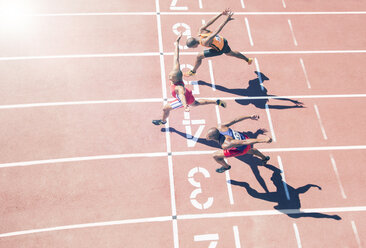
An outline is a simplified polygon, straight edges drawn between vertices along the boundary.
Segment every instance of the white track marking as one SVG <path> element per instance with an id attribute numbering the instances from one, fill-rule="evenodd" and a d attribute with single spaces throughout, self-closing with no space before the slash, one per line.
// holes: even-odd
<path id="1" fill-rule="evenodd" d="M 84 54 L 62 55 L 58 55 L 36 56 L 20 56 L 4 57 L 0 57 L 0 61 L 26 60 L 49 59 L 62 59 L 85 58 L 97 58 L 120 57 L 133 57 L 154 56 L 158 56 L 161 54 L 154 52 L 145 52 L 141 53 L 123 53 L 101 54 Z M 361 53 L 366 53 L 366 50 L 325 50 L 319 51 L 316 50 L 312 51 L 250 51 L 240 52 L 250 55 L 277 55 L 282 54 L 280 55 L 291 54 L 338 54 Z M 180 52 L 180 55 L 197 55 L 199 52 Z M 175 52 L 167 52 L 163 55 L 173 55 Z"/>
<path id="2" fill-rule="evenodd" d="M 58 102 L 36 103 L 22 104 L 4 105 L 0 105 L 0 109 L 9 109 L 22 108 L 43 107 L 59 106 L 76 105 L 100 104 L 105 104 L 126 103 L 145 103 L 160 102 L 164 102 L 163 98 L 146 98 L 144 99 L 136 99 L 114 100 L 104 100 L 84 101 L 80 101 L 62 102 Z"/>
<path id="3" fill-rule="evenodd" d="M 165 64 L 163 52 L 164 52 L 163 46 L 162 35 L 161 18 L 159 13 L 160 11 L 160 7 L 159 0 L 155 0 L 156 8 L 157 27 L 158 31 L 159 55 L 160 59 L 161 73 L 161 77 L 163 97 L 165 99 L 167 99 L 166 81 Z M 176 216 L 177 212 L 176 211 L 176 206 L 175 191 L 174 182 L 173 165 L 172 156 L 170 156 L 171 152 L 171 144 L 169 128 L 169 119 L 165 125 L 167 132 L 165 132 L 168 157 L 168 165 L 169 177 L 171 205 L 172 211 L 172 216 Z M 174 248 L 179 248 L 179 244 L 178 229 L 177 220 L 173 218 L 172 222 L 173 234 Z M 166 104 L 168 100 L 164 100 L 164 104 Z M 175 1 L 177 0 L 172 0 Z"/>
<path id="4" fill-rule="evenodd" d="M 155 152 L 153 153 L 146 153 L 124 154 L 94 156 L 78 157 L 66 158 L 52 159 L 40 160 L 26 161 L 18 162 L 0 163 L 0 168 L 16 167 L 38 165 L 50 164 L 61 163 L 67 163 L 71 162 L 86 161 L 98 160 L 111 159 L 134 158 L 139 157 L 161 157 L 168 156 L 168 152 Z M 266 152 L 287 152 L 310 151 L 324 151 L 347 150 L 366 150 L 366 145 L 359 145 L 357 146 L 337 146 L 315 147 L 308 147 L 286 148 L 261 148 L 261 151 Z M 190 151 L 172 152 L 172 156 L 193 155 L 200 155 L 211 154 L 215 152 L 215 150 L 203 150 L 201 151 Z"/>
<path id="5" fill-rule="evenodd" d="M 157 12 L 91 12 L 87 13 L 52 13 L 36 14 L 20 15 L 27 17 L 59 17 L 82 16 L 132 16 L 155 16 Z M 310 12 L 235 12 L 235 15 L 246 15 L 244 16 L 251 15 L 362 15 L 366 14 L 366 11 L 322 11 L 314 12 L 308 11 Z M 160 12 L 161 15 L 200 15 L 198 16 L 206 15 L 210 16 L 219 14 L 221 12 Z M 178 10 L 186 10 L 185 7 L 178 7 Z M 243 0 L 241 0 L 242 4 L 241 4 L 243 8 L 245 8 Z"/>
<path id="6" fill-rule="evenodd" d="M 81 101 L 59 102 L 32 103 L 24 104 L 0 105 L 0 109 L 9 109 L 21 108 L 44 107 L 60 106 L 75 105 L 100 104 L 128 103 L 145 103 L 160 102 L 164 102 L 164 98 L 146 98 L 144 99 L 131 99 L 109 100 L 103 100 Z M 262 99 L 269 99 L 292 98 L 306 99 L 327 98 L 361 98 L 366 97 L 366 94 L 346 94 L 344 95 L 310 95 L 288 96 L 270 96 L 248 97 L 219 97 L 220 99 L 225 100 L 232 100 L 251 99 L 255 100 Z M 204 98 L 211 100 L 215 100 L 218 98 Z M 172 98 L 168 98 L 169 101 L 174 99 Z M 204 99 L 198 97 L 195 99 Z"/>
<path id="7" fill-rule="evenodd" d="M 235 248 L 241 248 L 240 240 L 239 229 L 238 231 L 238 226 L 233 226 L 234 237 L 235 241 Z"/>
<path id="8" fill-rule="evenodd" d="M 290 19 L 288 19 L 289 28 L 290 28 L 292 36 L 295 46 L 299 46 L 298 45 L 293 29 L 292 24 Z"/>
<path id="9" fill-rule="evenodd" d="M 231 180 L 230 174 L 229 170 L 226 170 L 225 173 L 225 178 L 228 191 L 229 201 L 232 206 L 234 203 L 233 195 L 232 190 L 232 185 L 229 183 L 227 182 Z"/>
<path id="10" fill-rule="evenodd" d="M 110 226 L 117 225 L 130 224 L 141 223 L 162 222 L 171 221 L 173 217 L 169 216 L 164 216 L 162 217 L 143 218 L 137 219 L 132 219 L 122 220 L 103 222 L 99 222 L 82 224 L 68 225 L 48 228 L 36 229 L 20 231 L 13 232 L 0 234 L 0 238 L 15 236 L 30 234 L 45 232 L 56 231 L 64 230 L 77 229 L 84 228 L 97 227 Z"/>
<path id="11" fill-rule="evenodd" d="M 208 62 L 210 77 L 212 86 L 212 90 L 215 91 L 216 91 L 215 81 L 213 71 L 212 60 L 208 60 Z"/>
<path id="12" fill-rule="evenodd" d="M 351 223 L 354 234 L 359 248 L 360 248 L 362 247 L 361 242 L 356 226 L 355 222 L 352 220 Z"/>
<path id="13" fill-rule="evenodd" d="M 83 58 L 96 58 L 117 57 L 131 57 L 152 56 L 159 56 L 160 54 L 156 52 L 144 52 L 142 53 L 122 53 L 102 54 L 80 54 L 64 55 L 60 55 L 40 56 L 27 56 L 7 57 L 0 57 L 0 61 L 4 61 L 23 60 L 46 59 L 62 59 Z"/>
<path id="14" fill-rule="evenodd" d="M 272 121 L 268 105 L 266 102 L 265 107 L 265 108 L 269 124 L 270 129 L 273 142 L 276 142 L 276 136 L 274 130 Z M 260 83 L 261 89 L 263 92 L 264 90 L 263 81 L 261 77 L 259 65 L 257 58 L 254 59 L 256 67 L 256 68 L 259 74 L 258 78 Z"/>
<path id="15" fill-rule="evenodd" d="M 219 99 L 226 100 L 236 100 L 245 99 L 243 100 L 250 99 L 256 100 L 261 99 L 271 99 L 290 98 L 296 98 L 307 99 L 326 98 L 359 98 L 366 97 L 366 94 L 346 94 L 342 95 L 303 95 L 283 96 L 270 96 L 246 97 L 222 97 Z M 210 100 L 217 99 L 218 98 L 204 98 L 207 99 L 212 99 Z M 202 98 L 198 98 L 196 99 L 200 99 Z"/>
<path id="16" fill-rule="evenodd" d="M 251 33 L 249 23 L 247 17 L 245 17 L 245 22 L 247 30 L 247 31 L 249 38 L 249 39 L 251 46 L 254 46 L 254 43 L 253 42 Z"/>
<path id="17" fill-rule="evenodd" d="M 244 0 L 240 0 L 242 8 L 245 8 Z"/>
<path id="18" fill-rule="evenodd" d="M 281 173 L 283 179 L 282 182 L 283 180 L 283 185 L 284 187 L 287 200 L 290 200 L 290 197 L 286 181 L 284 169 L 282 162 L 282 160 L 280 156 L 277 156 L 278 161 L 279 165 L 280 168 L 282 172 Z"/>
<path id="19" fill-rule="evenodd" d="M 266 102 L 265 107 L 265 108 L 267 115 L 269 123 L 269 125 L 272 137 L 273 142 L 276 142 L 276 137 L 273 126 L 271 117 L 268 105 Z"/>
<path id="20" fill-rule="evenodd" d="M 248 211 L 226 212 L 218 213 L 193 214 L 180 215 L 176 217 L 179 220 L 185 220 L 201 219 L 224 218 L 236 217 L 253 216 L 265 216 L 280 215 L 284 213 L 287 214 L 310 213 L 319 212 L 323 213 L 344 212 L 357 212 L 366 211 L 366 206 L 356 206 L 354 207 L 349 207 L 327 208 L 305 209 L 298 210 L 300 209 L 284 209 L 280 211 L 274 210 L 270 210 Z"/>
<path id="21" fill-rule="evenodd" d="M 337 167 L 333 156 L 334 155 L 330 154 L 330 159 L 333 167 L 334 173 L 335 171 L 336 176 L 340 189 L 341 193 L 343 198 L 345 199 L 347 198 L 343 187 L 341 182 Z"/>
<path id="22" fill-rule="evenodd" d="M 308 88 L 310 89 L 311 87 L 308 77 L 305 67 L 304 63 L 302 58 L 300 58 L 300 63 L 302 67 L 305 77 Z"/>
<path id="23" fill-rule="evenodd" d="M 241 217 L 252 216 L 269 216 L 285 214 L 310 213 L 318 212 L 327 213 L 338 212 L 336 213 L 345 212 L 360 212 L 366 211 L 366 206 L 356 206 L 352 207 L 325 208 L 309 209 L 302 209 L 300 212 L 299 209 L 285 209 L 280 211 L 274 210 L 245 211 L 230 212 L 216 213 L 196 214 L 178 215 L 177 218 L 179 220 L 188 220 L 201 219 L 222 218 Z M 4 233 L 0 234 L 0 238 L 6 237 L 23 235 L 30 234 L 53 231 L 76 229 L 102 226 L 106 226 L 128 224 L 143 223 L 158 222 L 171 221 L 173 217 L 169 216 L 163 216 L 161 217 L 144 218 L 102 222 L 89 223 L 83 224 L 69 225 L 47 228 L 35 229 L 19 231 Z"/>
<path id="24" fill-rule="evenodd" d="M 323 137 L 326 141 L 328 139 L 326 134 L 325 129 L 320 116 L 319 110 L 316 104 L 314 104 L 314 108 L 316 113 L 319 124 L 320 125 L 323 136 Z"/>
<path id="25" fill-rule="evenodd" d="M 296 238 L 298 248 L 302 248 L 301 241 L 298 229 L 296 223 L 293 223 L 293 226 Z"/>
<path id="26" fill-rule="evenodd" d="M 200 10 L 201 9 L 203 8 L 202 0 L 198 0 Z"/>
<path id="27" fill-rule="evenodd" d="M 285 0 L 282 0 L 283 9 L 284 8 L 286 8 L 286 5 Z"/>
<path id="28" fill-rule="evenodd" d="M 194 241 L 204 241 L 219 240 L 219 235 L 217 234 L 207 234 L 203 235 L 195 235 L 194 237 Z"/>

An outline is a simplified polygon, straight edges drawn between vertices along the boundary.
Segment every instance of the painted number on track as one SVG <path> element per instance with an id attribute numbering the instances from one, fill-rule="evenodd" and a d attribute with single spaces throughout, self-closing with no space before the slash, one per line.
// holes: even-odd
<path id="1" fill-rule="evenodd" d="M 206 178 L 209 178 L 210 176 L 209 172 L 204 168 L 200 167 L 196 167 L 192 169 L 191 169 L 188 174 L 188 180 L 196 189 L 192 191 L 191 196 L 190 194 L 190 199 L 193 206 L 198 209 L 207 209 L 212 206 L 213 202 L 213 197 L 209 197 L 206 202 L 202 204 L 197 201 L 196 199 L 197 195 L 202 193 L 202 190 L 200 182 L 195 181 L 194 176 L 195 174 L 200 173 Z"/>

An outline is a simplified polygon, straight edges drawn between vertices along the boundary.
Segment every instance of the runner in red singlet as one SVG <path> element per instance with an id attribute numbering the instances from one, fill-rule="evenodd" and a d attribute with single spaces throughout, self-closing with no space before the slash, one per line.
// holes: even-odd
<path id="1" fill-rule="evenodd" d="M 271 143 L 272 141 L 271 137 L 265 136 L 262 138 L 250 139 L 245 135 L 230 128 L 229 127 L 234 124 L 243 120 L 249 119 L 254 120 L 258 120 L 260 116 L 256 115 L 250 116 L 243 116 L 235 119 L 227 123 L 223 123 L 217 128 L 213 128 L 209 129 L 207 134 L 206 139 L 215 141 L 219 143 L 223 150 L 216 151 L 213 155 L 216 162 L 223 166 L 215 170 L 220 173 L 230 169 L 231 167 L 224 159 L 228 157 L 235 157 L 240 156 L 246 154 L 250 154 L 258 156 L 262 160 L 264 165 L 271 157 L 263 155 L 260 151 L 253 147 L 253 144 L 260 143 Z"/>
<path id="2" fill-rule="evenodd" d="M 196 100 L 193 95 L 191 90 L 187 89 L 184 84 L 182 80 L 183 73 L 180 69 L 179 56 L 179 42 L 182 35 L 181 33 L 177 39 L 175 43 L 175 49 L 173 70 L 169 74 L 169 79 L 171 83 L 171 91 L 172 95 L 175 99 L 167 104 L 163 107 L 163 114 L 162 119 L 154 120 L 151 122 L 156 125 L 160 125 L 165 124 L 171 110 L 184 107 L 185 111 L 190 111 L 189 106 L 197 106 L 209 104 L 216 104 L 225 108 L 227 104 L 221 100 L 212 100 L 202 99 Z"/>

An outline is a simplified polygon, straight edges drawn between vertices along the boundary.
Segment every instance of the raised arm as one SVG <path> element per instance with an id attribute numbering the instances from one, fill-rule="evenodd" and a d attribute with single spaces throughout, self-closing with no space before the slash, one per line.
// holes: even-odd
<path id="1" fill-rule="evenodd" d="M 211 25 L 219 18 L 223 15 L 226 15 L 226 13 L 230 12 L 230 9 L 225 9 L 225 10 L 216 16 L 211 19 L 199 29 L 199 33 L 201 33 L 203 31 L 208 31 L 207 28 Z"/>
<path id="2" fill-rule="evenodd" d="M 250 116 L 242 116 L 238 117 L 231 121 L 226 123 L 222 123 L 221 126 L 222 127 L 228 127 L 232 125 L 234 125 L 234 124 L 247 119 L 256 120 L 260 119 L 258 115 L 252 115 Z"/>
<path id="3" fill-rule="evenodd" d="M 177 71 L 180 70 L 179 55 L 179 42 L 182 36 L 182 32 L 181 32 L 174 43 L 175 47 L 174 59 L 173 64 L 173 71 Z"/>
<path id="4" fill-rule="evenodd" d="M 214 38 L 223 28 L 229 21 L 234 20 L 232 17 L 234 13 L 233 12 L 229 12 L 227 15 L 227 16 L 226 20 L 222 23 L 220 25 L 215 31 L 210 34 L 207 38 L 202 40 L 202 44 L 206 46 L 209 46 L 212 42 Z"/>

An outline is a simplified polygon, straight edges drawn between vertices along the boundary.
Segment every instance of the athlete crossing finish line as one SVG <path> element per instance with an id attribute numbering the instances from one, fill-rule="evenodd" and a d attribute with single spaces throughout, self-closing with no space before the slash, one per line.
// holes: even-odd
<path id="1" fill-rule="evenodd" d="M 227 9 L 209 21 L 199 29 L 198 37 L 194 38 L 194 37 L 187 39 L 186 43 L 187 47 L 192 48 L 196 48 L 199 44 L 205 47 L 211 48 L 202 52 L 197 55 L 195 64 L 193 69 L 183 74 L 188 77 L 195 75 L 198 68 L 201 64 L 204 58 L 218 56 L 224 53 L 229 56 L 232 56 L 246 61 L 250 66 L 254 60 L 252 58 L 248 58 L 239 52 L 231 50 L 226 39 L 219 35 L 218 34 L 229 21 L 234 20 L 232 17 L 234 13 L 229 9 Z M 226 20 L 213 32 L 207 29 L 211 25 L 223 15 L 227 16 Z"/>
<path id="2" fill-rule="evenodd" d="M 214 127 L 209 129 L 206 138 L 208 140 L 212 140 L 218 142 L 223 149 L 215 152 L 213 156 L 216 162 L 223 166 L 215 170 L 217 171 L 215 172 L 222 173 L 232 167 L 228 164 L 227 164 L 224 158 L 241 156 L 245 154 L 251 154 L 261 158 L 264 165 L 271 157 L 263 155 L 258 149 L 253 147 L 253 144 L 260 143 L 271 143 L 272 141 L 271 137 L 265 136 L 262 138 L 250 139 L 245 135 L 239 132 L 233 130 L 229 127 L 234 124 L 247 119 L 256 120 L 260 119 L 258 115 L 253 115 L 251 116 L 245 116 L 239 117 L 227 123 L 222 124 L 217 128 Z"/>
<path id="3" fill-rule="evenodd" d="M 219 99 L 215 101 L 216 100 L 212 100 L 202 99 L 196 100 L 193 95 L 191 90 L 185 88 L 184 82 L 182 80 L 183 73 L 180 69 L 179 56 L 179 42 L 183 33 L 180 33 L 175 43 L 175 49 L 173 69 L 169 74 L 169 79 L 171 83 L 171 91 L 172 95 L 176 100 L 171 101 L 163 107 L 163 115 L 162 119 L 152 121 L 153 124 L 158 125 L 166 124 L 166 121 L 169 115 L 171 110 L 179 108 L 184 107 L 185 111 L 188 112 L 190 111 L 189 106 L 197 106 L 211 104 L 216 104 L 225 108 L 227 103 Z"/>

